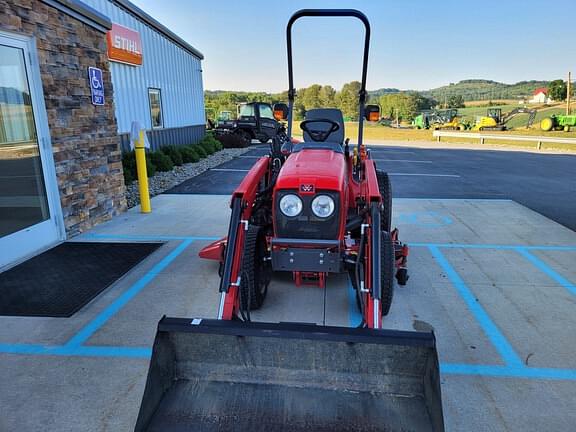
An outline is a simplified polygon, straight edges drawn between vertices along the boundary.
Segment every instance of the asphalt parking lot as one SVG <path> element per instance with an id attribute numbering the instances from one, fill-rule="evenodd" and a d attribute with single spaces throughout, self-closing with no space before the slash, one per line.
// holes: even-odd
<path id="1" fill-rule="evenodd" d="M 521 154 L 523 166 L 505 169 L 504 154 L 461 156 L 460 165 L 452 151 L 380 147 L 372 151 L 380 166 L 390 165 L 395 196 L 393 221 L 411 247 L 409 284 L 397 288 L 391 311 L 383 323 L 389 328 L 436 332 L 441 367 L 444 414 L 448 431 L 569 431 L 576 425 L 576 361 L 573 330 L 576 325 L 576 233 L 570 229 L 570 211 L 575 201 L 569 186 L 555 186 L 555 194 L 564 191 L 557 215 L 548 216 L 513 196 L 516 179 L 526 177 L 525 188 L 545 180 L 530 180 L 530 169 L 537 175 L 540 165 L 557 164 L 547 168 L 567 180 L 574 155 L 542 160 L 550 155 Z M 71 318 L 0 317 L 0 407 L 0 430 L 123 431 L 133 428 L 142 395 L 155 328 L 160 316 L 215 317 L 218 303 L 217 264 L 199 259 L 197 253 L 205 244 L 226 233 L 229 211 L 227 194 L 263 149 L 257 149 L 185 183 L 177 194 L 165 194 L 152 199 L 153 213 L 144 216 L 134 209 L 76 239 L 87 241 L 161 241 L 163 246 Z M 347 277 L 331 276 L 325 291 L 312 287 L 295 288 L 288 275 L 278 275 L 273 281 L 263 310 L 252 314 L 253 320 L 310 322 L 353 327 L 359 319 Z M 475 180 L 475 169 L 491 158 L 502 164 L 500 169 L 484 166 L 484 172 L 500 173 L 502 178 L 483 188 Z"/>
<path id="2" fill-rule="evenodd" d="M 510 199 L 576 231 L 576 155 L 566 154 L 549 154 L 515 150 L 444 148 L 410 146 L 369 145 L 370 149 L 378 167 L 392 173 L 394 198 L 441 198 Z M 172 189 L 169 193 L 230 194 L 259 156 L 267 153 L 267 147 L 261 145 L 239 158 L 228 162 Z"/>

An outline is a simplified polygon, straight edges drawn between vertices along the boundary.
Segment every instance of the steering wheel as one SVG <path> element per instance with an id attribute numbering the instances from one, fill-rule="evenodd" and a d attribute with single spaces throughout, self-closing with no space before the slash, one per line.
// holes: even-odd
<path id="1" fill-rule="evenodd" d="M 316 142 L 323 142 L 334 132 L 340 129 L 340 125 L 336 122 L 329 119 L 309 119 L 311 120 L 306 120 L 300 123 L 300 127 L 304 132 L 308 133 L 312 140 Z M 326 130 L 315 130 L 309 129 L 308 125 L 313 123 L 328 123 L 330 126 L 330 128 Z"/>

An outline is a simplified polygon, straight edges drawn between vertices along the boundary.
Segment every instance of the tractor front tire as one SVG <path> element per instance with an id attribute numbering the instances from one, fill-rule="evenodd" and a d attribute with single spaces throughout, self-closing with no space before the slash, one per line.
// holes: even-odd
<path id="1" fill-rule="evenodd" d="M 265 299 L 272 274 L 271 262 L 268 258 L 268 247 L 266 237 L 266 233 L 264 227 L 254 225 L 250 225 L 245 233 L 244 248 L 242 261 L 240 290 L 241 302 L 241 307 L 245 309 L 248 303 L 250 310 L 255 310 L 261 307 Z"/>
<path id="2" fill-rule="evenodd" d="M 386 172 L 377 169 L 376 172 L 377 180 L 382 201 L 381 222 L 381 230 L 390 233 L 391 231 L 392 205 L 392 193 L 390 180 L 388 175 Z"/>
<path id="3" fill-rule="evenodd" d="M 392 303 L 394 287 L 395 265 L 395 255 L 394 246 L 389 232 L 381 231 L 381 248 L 380 252 L 381 272 L 381 305 L 382 317 L 388 314 Z M 355 298 L 358 311 L 362 313 L 361 298 L 364 294 L 360 292 L 358 284 L 355 277 L 355 273 L 353 269 L 349 269 L 349 276 L 352 286 L 355 291 Z"/>
<path id="4" fill-rule="evenodd" d="M 380 252 L 381 268 L 381 300 L 382 316 L 388 315 L 392 302 L 394 286 L 395 266 L 395 254 L 394 245 L 389 232 L 383 232 L 381 234 L 381 248 Z"/>

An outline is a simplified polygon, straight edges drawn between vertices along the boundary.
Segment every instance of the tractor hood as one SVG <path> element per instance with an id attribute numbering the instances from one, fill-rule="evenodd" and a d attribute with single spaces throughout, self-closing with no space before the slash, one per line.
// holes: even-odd
<path id="1" fill-rule="evenodd" d="M 281 170 L 276 183 L 276 189 L 288 189 L 297 190 L 301 193 L 313 193 L 317 190 L 324 190 L 343 191 L 345 187 L 346 175 L 346 165 L 344 155 L 335 151 L 323 149 L 302 149 L 301 151 L 291 154 L 284 164 Z"/>

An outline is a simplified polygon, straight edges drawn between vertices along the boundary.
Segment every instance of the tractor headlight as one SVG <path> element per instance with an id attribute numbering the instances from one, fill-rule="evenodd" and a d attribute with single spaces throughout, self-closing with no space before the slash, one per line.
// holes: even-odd
<path id="1" fill-rule="evenodd" d="M 312 210 L 315 216 L 322 218 L 326 218 L 332 215 L 335 208 L 335 204 L 333 198 L 327 195 L 319 195 L 313 199 L 311 206 Z"/>
<path id="2" fill-rule="evenodd" d="M 297 195 L 291 194 L 287 194 L 282 197 L 280 201 L 279 207 L 283 214 L 289 217 L 293 217 L 297 216 L 301 213 L 302 209 L 302 201 Z"/>

